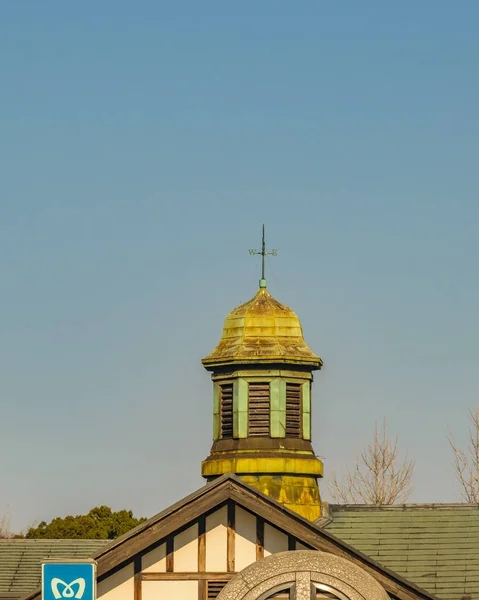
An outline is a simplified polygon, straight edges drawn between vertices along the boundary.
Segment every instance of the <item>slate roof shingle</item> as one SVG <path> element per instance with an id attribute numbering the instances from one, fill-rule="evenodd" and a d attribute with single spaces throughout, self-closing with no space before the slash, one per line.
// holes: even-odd
<path id="1" fill-rule="evenodd" d="M 326 530 L 388 568 L 443 600 L 459 600 L 466 595 L 471 595 L 473 599 L 479 598 L 479 505 L 456 504 L 444 505 L 410 505 L 383 507 L 356 505 L 345 506 L 333 505 L 329 506 L 331 521 L 324 526 Z"/>
<path id="2" fill-rule="evenodd" d="M 323 519 L 315 525 L 325 530 L 394 572 L 442 600 L 459 600 L 468 593 L 474 600 L 479 599 L 479 505 L 456 504 L 452 505 L 409 505 L 385 507 L 359 506 L 329 506 L 331 520 Z M 39 588 L 41 575 L 40 565 L 42 560 L 52 558 L 88 558 L 96 555 L 113 542 L 110 540 L 0 540 L 0 600 L 15 600 Z"/>
<path id="3" fill-rule="evenodd" d="M 112 540 L 82 540 L 76 539 L 62 540 L 40 539 L 33 540 L 15 539 L 0 539 L 0 598 L 6 598 L 12 594 L 16 597 L 23 595 L 39 587 L 41 583 L 41 562 L 46 559 L 71 558 L 89 558 Z"/>

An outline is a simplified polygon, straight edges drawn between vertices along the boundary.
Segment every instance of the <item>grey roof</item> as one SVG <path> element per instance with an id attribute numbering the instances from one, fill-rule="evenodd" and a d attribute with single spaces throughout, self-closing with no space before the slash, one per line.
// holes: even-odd
<path id="1" fill-rule="evenodd" d="M 479 506 L 464 504 L 407 505 L 384 507 L 376 507 L 360 505 L 329 506 L 331 521 L 324 526 L 329 532 L 408 580 L 444 600 L 460 600 L 466 593 L 474 599 L 479 598 Z"/>
<path id="2" fill-rule="evenodd" d="M 0 539 L 0 599 L 11 597 L 15 598 L 30 592 L 41 585 L 41 573 L 40 564 L 44 559 L 59 558 L 89 558 L 112 540 L 86 540 L 72 539 L 68 540 L 28 539 Z"/>

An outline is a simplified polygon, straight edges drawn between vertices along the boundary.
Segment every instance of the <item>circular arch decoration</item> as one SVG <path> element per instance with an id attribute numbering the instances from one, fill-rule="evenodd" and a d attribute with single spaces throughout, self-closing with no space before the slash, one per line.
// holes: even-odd
<path id="1" fill-rule="evenodd" d="M 327 591 L 340 600 L 390 600 L 385 590 L 371 575 L 355 564 L 345 559 L 332 554 L 313 550 L 301 550 L 278 553 L 253 563 L 234 576 L 218 595 L 218 600 L 265 600 L 278 590 L 290 588 L 292 592 L 291 598 L 295 600 L 311 600 L 313 588 Z"/>

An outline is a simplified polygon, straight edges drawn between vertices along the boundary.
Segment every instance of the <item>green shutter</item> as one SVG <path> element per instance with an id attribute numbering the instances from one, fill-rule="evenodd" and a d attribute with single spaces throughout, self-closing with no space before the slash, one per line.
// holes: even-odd
<path id="1" fill-rule="evenodd" d="M 236 379 L 233 384 L 233 438 L 246 438 L 248 433 L 248 383 L 242 379 Z"/>
<path id="2" fill-rule="evenodd" d="M 272 438 L 284 438 L 286 430 L 286 381 L 279 379 L 275 379 L 270 382 L 270 429 Z"/>
<path id="3" fill-rule="evenodd" d="M 302 414 L 303 428 L 302 426 L 303 439 L 307 440 L 311 440 L 311 384 L 309 381 L 302 384 Z"/>

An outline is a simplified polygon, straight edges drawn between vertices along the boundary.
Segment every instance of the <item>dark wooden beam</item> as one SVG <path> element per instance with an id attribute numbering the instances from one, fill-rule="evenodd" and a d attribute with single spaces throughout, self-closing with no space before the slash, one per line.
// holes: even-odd
<path id="1" fill-rule="evenodd" d="M 235 572 L 235 507 L 234 503 L 230 501 L 227 505 L 227 572 Z"/>
<path id="2" fill-rule="evenodd" d="M 172 535 L 167 538 L 166 543 L 166 571 L 171 574 L 174 570 L 174 538 Z"/>
<path id="3" fill-rule="evenodd" d="M 229 484 L 225 484 L 217 487 L 213 486 L 210 492 L 194 496 L 186 502 L 178 503 L 166 518 L 141 531 L 133 537 L 126 540 L 98 559 L 98 576 L 105 574 L 120 563 L 126 562 L 139 552 L 152 545 L 160 543 L 165 540 L 167 536 L 197 519 L 208 511 L 224 503 L 229 498 Z M 203 490 L 208 491 L 208 487 L 204 486 Z"/>
<path id="4" fill-rule="evenodd" d="M 264 520 L 258 516 L 256 519 L 256 560 L 260 560 L 260 559 L 264 558 Z"/>
<path id="5" fill-rule="evenodd" d="M 232 484 L 230 498 L 251 512 L 259 516 L 315 549 L 326 552 L 333 553 L 350 561 L 364 569 L 370 574 L 384 587 L 386 591 L 394 595 L 400 600 L 419 600 L 420 598 L 429 599 L 434 597 L 409 582 L 405 581 L 395 573 L 376 563 L 371 558 L 351 547 L 346 543 L 327 532 L 319 531 L 314 525 L 303 520 L 289 520 L 288 525 L 282 524 L 286 520 L 283 508 L 270 502 L 265 498 L 259 495 L 254 495 L 246 488 Z"/>
<path id="6" fill-rule="evenodd" d="M 139 553 L 134 560 L 134 600 L 142 600 L 142 582 L 141 578 L 142 564 L 142 557 Z"/>
<path id="7" fill-rule="evenodd" d="M 206 570 L 206 516 L 201 516 L 198 522 L 198 571 L 203 572 Z"/>
<path id="8" fill-rule="evenodd" d="M 230 580 L 236 573 L 204 572 L 205 573 L 193 572 L 161 573 L 152 573 L 148 572 L 146 573 L 142 573 L 141 578 L 144 581 L 155 581 L 196 580 L 200 581 L 205 580 Z"/>

